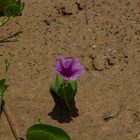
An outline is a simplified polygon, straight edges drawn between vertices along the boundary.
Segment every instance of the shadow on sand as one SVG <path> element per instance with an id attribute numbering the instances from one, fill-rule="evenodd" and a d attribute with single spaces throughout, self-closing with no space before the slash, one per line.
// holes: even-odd
<path id="1" fill-rule="evenodd" d="M 77 110 L 75 103 L 75 100 L 72 100 L 70 103 L 70 105 L 72 109 L 71 112 L 66 105 L 65 101 L 57 96 L 56 93 L 55 94 L 52 90 L 51 93 L 51 94 L 54 100 L 55 104 L 54 108 L 53 108 L 52 112 L 51 112 L 47 115 L 51 116 L 52 119 L 56 120 L 61 123 L 68 123 L 74 119 L 72 118 L 75 118 L 79 116 L 78 112 L 78 108 Z"/>

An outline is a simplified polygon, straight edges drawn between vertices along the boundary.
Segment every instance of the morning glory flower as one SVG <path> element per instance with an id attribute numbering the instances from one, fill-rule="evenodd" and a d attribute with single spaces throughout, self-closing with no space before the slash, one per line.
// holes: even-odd
<path id="1" fill-rule="evenodd" d="M 84 69 L 82 65 L 80 64 L 79 60 L 75 59 L 72 57 L 62 57 L 57 60 L 57 64 L 53 67 L 54 71 L 63 78 L 63 79 L 67 81 L 70 80 L 74 80 L 72 81 L 79 79 L 77 78 L 84 74 Z"/>
<path id="2" fill-rule="evenodd" d="M 75 59 L 72 57 L 60 57 L 57 61 L 56 65 L 53 68 L 53 70 L 57 73 L 56 77 L 52 82 L 50 88 L 52 93 L 54 93 L 61 99 L 65 101 L 67 107 L 72 111 L 71 104 L 72 102 L 70 101 L 74 100 L 74 98 L 77 92 L 77 81 L 76 81 L 80 76 L 84 74 L 84 69 L 79 60 Z"/>

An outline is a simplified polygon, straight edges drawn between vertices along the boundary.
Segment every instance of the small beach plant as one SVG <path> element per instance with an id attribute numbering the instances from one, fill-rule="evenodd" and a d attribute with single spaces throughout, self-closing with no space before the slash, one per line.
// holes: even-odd
<path id="1" fill-rule="evenodd" d="M 55 79 L 52 81 L 51 86 L 51 91 L 55 93 L 55 94 L 66 102 L 67 107 L 71 110 L 70 101 L 73 100 L 74 100 L 74 96 L 76 95 L 77 87 L 77 81 L 76 81 L 80 76 L 84 74 L 84 69 L 82 65 L 81 65 L 79 60 L 75 59 L 72 57 L 60 57 L 57 61 L 56 65 L 53 68 L 53 69 L 56 73 L 57 74 Z"/>

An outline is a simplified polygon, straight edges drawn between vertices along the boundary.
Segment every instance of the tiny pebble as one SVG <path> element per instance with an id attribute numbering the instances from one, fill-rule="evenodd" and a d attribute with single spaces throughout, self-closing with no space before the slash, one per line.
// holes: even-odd
<path id="1" fill-rule="evenodd" d="M 92 31 L 89 27 L 88 31 L 91 32 Z"/>
<path id="2" fill-rule="evenodd" d="M 21 64 L 23 63 L 19 63 L 19 66 L 23 65 Z"/>
<path id="3" fill-rule="evenodd" d="M 92 45 L 92 48 L 95 49 L 96 47 L 96 45 Z"/>
<path id="4" fill-rule="evenodd" d="M 107 121 L 113 118 L 114 118 L 114 116 L 110 114 L 106 115 L 104 115 L 103 118 L 106 122 Z"/>

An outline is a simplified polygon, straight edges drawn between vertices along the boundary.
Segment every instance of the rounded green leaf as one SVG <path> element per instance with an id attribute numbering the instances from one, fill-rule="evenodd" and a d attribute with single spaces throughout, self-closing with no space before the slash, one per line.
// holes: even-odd
<path id="1" fill-rule="evenodd" d="M 16 4 L 11 4 L 7 6 L 4 8 L 4 15 L 8 17 L 10 17 L 15 16 L 19 14 L 21 9 L 21 6 L 20 6 Z"/>
<path id="2" fill-rule="evenodd" d="M 68 134 L 63 130 L 57 127 L 51 126 L 52 125 L 41 124 L 38 124 L 34 125 L 27 130 L 26 136 L 27 140 L 71 140 Z"/>

